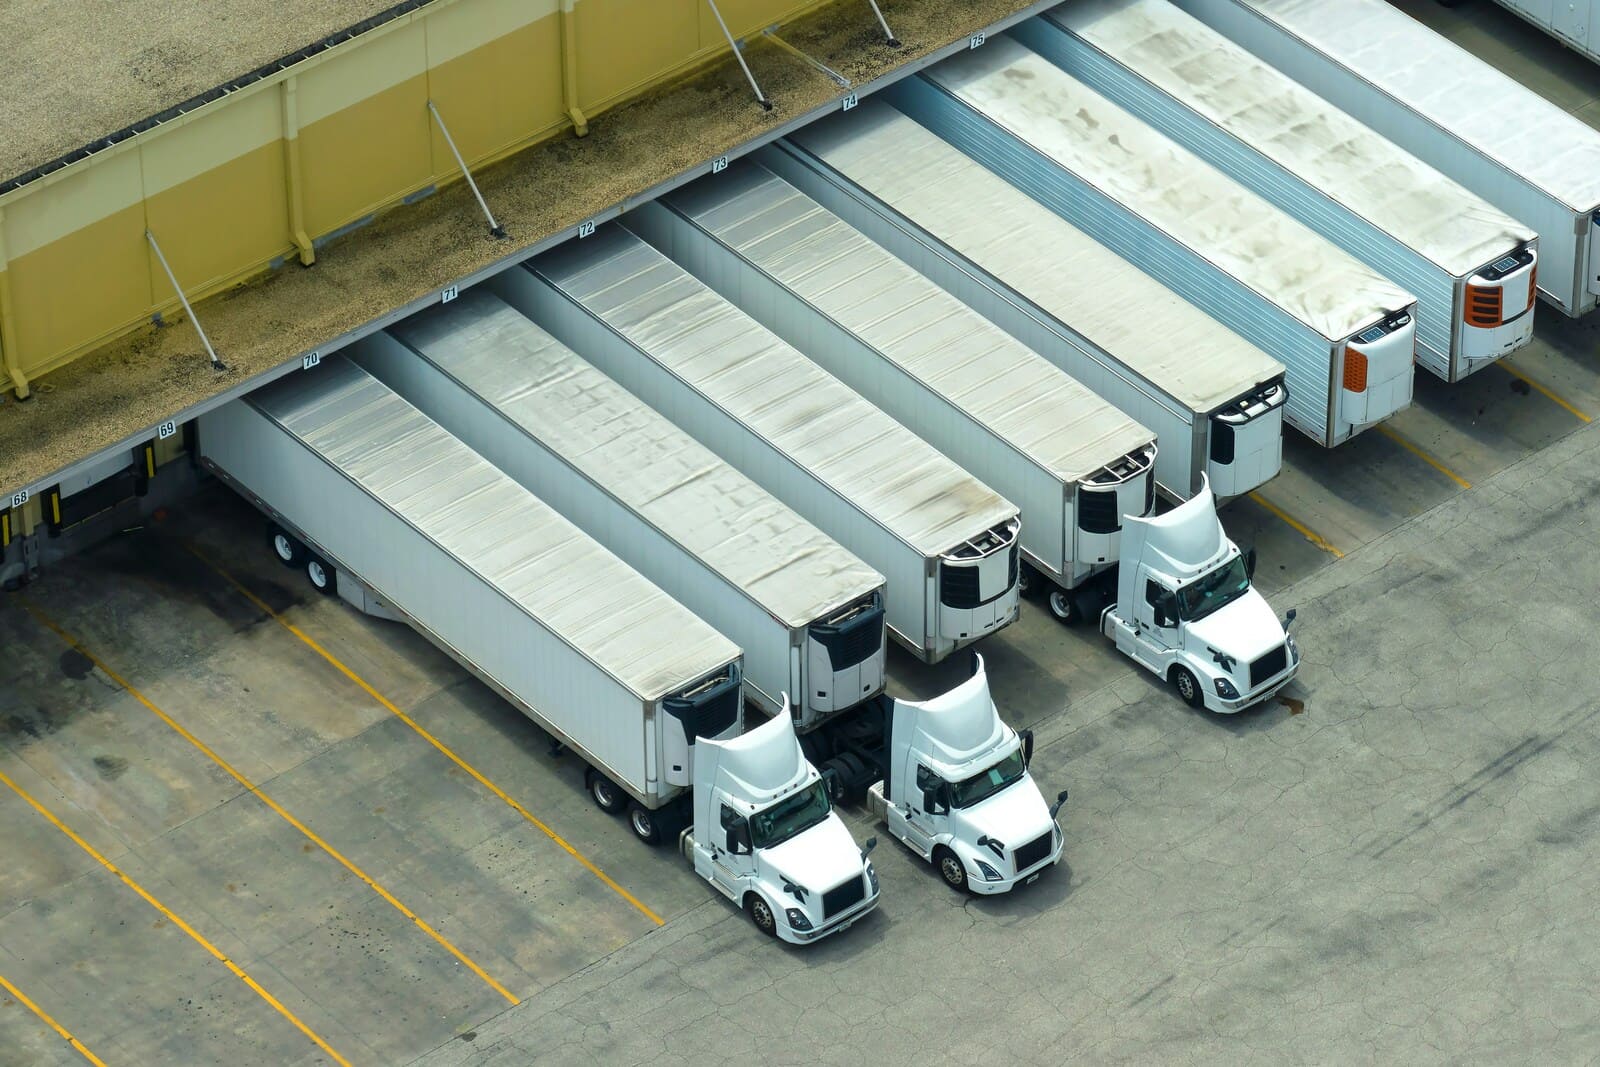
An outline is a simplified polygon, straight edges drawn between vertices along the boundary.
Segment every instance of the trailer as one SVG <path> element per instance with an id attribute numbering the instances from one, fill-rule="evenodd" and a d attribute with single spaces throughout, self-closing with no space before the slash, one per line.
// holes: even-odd
<path id="1" fill-rule="evenodd" d="M 1554 3 L 1549 0 L 1492 0 L 1502 7 L 1514 13 L 1574 51 L 1596 63 L 1600 63 L 1600 0 L 1564 0 Z M 1442 6 L 1452 7 L 1460 4 L 1462 0 L 1440 0 Z"/>
<path id="2" fill-rule="evenodd" d="M 1088 0 L 1055 8 L 1041 17 L 1046 31 L 1035 35 L 1041 53 L 1076 78 L 1417 296 L 1417 363 L 1442 380 L 1455 382 L 1532 340 L 1538 234 L 1377 134 L 1166 0 Z"/>
<path id="3" fill-rule="evenodd" d="M 916 656 L 930 663 L 1005 626 L 1018 616 L 1018 509 L 618 224 L 611 225 L 497 276 L 487 285 L 511 304 L 885 576 L 887 583 L 886 623 L 891 634 Z"/>
<path id="4" fill-rule="evenodd" d="M 1162 494 L 1177 502 L 1191 497 L 1207 478 L 1224 497 L 1244 494 L 1271 479 L 1281 467 L 1284 366 L 885 103 L 868 99 L 850 113 L 817 122 L 758 152 L 760 163 L 1147 428 L 1157 439 L 1155 479 Z"/>
<path id="5" fill-rule="evenodd" d="M 883 94 L 904 111 L 1286 364 L 1288 385 L 1287 422 L 1322 446 L 1330 448 L 1410 405 L 1413 389 L 1416 298 L 1067 74 L 1024 44 L 1038 44 L 1056 33 L 1032 19 L 1015 31 L 900 82 Z"/>
<path id="6" fill-rule="evenodd" d="M 1123 514 L 1146 515 L 1154 508 L 1154 434 L 757 163 L 740 162 L 710 181 L 698 182 L 634 211 L 630 227 L 830 373 L 1020 506 L 1023 574 L 1061 621 L 1098 613 L 1113 583 Z"/>
<path id="7" fill-rule="evenodd" d="M 1564 314 L 1575 317 L 1591 311 L 1600 297 L 1600 132 L 1381 0 L 1175 0 L 1181 8 L 1493 204 L 1540 234 L 1538 292 Z"/>
<path id="8" fill-rule="evenodd" d="M 787 695 L 800 732 L 877 695 L 884 687 L 884 578 L 492 293 L 480 288 L 408 318 L 352 347 L 349 357 L 742 648 L 745 695 L 768 717 L 784 712 Z"/>
<path id="9" fill-rule="evenodd" d="M 736 646 L 380 382 L 340 355 L 198 417 L 198 461 L 267 515 L 270 548 L 284 564 L 303 568 L 313 586 L 375 616 L 405 622 L 583 760 L 589 794 L 607 812 L 627 812 L 632 831 L 649 845 L 706 832 L 700 800 L 713 792 L 775 828 L 751 849 L 764 873 L 743 883 L 745 909 L 761 931 L 798 943 L 814 940 L 850 926 L 879 903 L 876 873 L 826 800 L 815 796 L 819 774 L 810 766 L 780 782 L 728 776 L 712 754 L 720 744 L 739 746 L 751 761 L 771 767 L 799 747 L 788 715 L 742 737 L 741 656 Z M 816 897 L 782 910 L 751 902 L 780 900 L 786 884 L 771 877 L 777 853 L 789 884 L 817 887 Z M 727 891 L 696 863 L 697 873 Z"/>

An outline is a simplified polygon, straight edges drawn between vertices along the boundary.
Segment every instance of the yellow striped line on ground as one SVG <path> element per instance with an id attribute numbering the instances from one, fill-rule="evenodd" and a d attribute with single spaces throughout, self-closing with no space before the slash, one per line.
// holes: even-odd
<path id="1" fill-rule="evenodd" d="M 86 1060 L 97 1067 L 105 1067 L 104 1062 L 91 1051 L 84 1044 L 27 996 L 15 985 L 4 976 L 0 974 L 0 985 L 13 997 L 35 1014 L 38 1018 L 49 1026 Z"/>
<path id="2" fill-rule="evenodd" d="M 1292 528 L 1313 545 L 1337 558 L 1343 558 L 1344 553 L 1324 538 L 1268 500 L 1258 491 L 1249 492 L 1250 499 Z"/>
<path id="3" fill-rule="evenodd" d="M 1398 444 L 1455 482 L 1463 489 L 1471 489 L 1471 483 L 1454 472 L 1437 459 L 1408 439 L 1385 425 L 1380 424 L 1375 427 L 1379 433 Z"/>
<path id="4" fill-rule="evenodd" d="M 1514 378 L 1523 382 L 1585 423 L 1593 421 L 1590 416 L 1542 384 L 1523 373 L 1506 360 L 1498 360 L 1498 365 Z"/>

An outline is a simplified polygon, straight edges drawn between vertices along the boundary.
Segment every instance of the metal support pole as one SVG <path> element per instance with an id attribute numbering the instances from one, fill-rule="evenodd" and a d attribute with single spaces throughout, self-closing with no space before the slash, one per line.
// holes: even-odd
<path id="1" fill-rule="evenodd" d="M 892 33 L 878 5 L 877 0 L 867 0 L 871 7 L 884 33 L 887 45 L 892 48 L 899 48 L 902 44 Z"/>
<path id="2" fill-rule="evenodd" d="M 181 304 L 198 334 L 209 356 L 213 370 L 224 371 L 229 369 L 219 358 L 201 325 L 168 263 L 153 233 L 147 229 L 145 235 L 157 258 L 168 278 Z"/>
<path id="3" fill-rule="evenodd" d="M 706 0 L 712 11 L 739 64 L 751 86 L 758 102 L 765 111 L 771 111 L 773 106 L 769 100 L 764 96 L 745 61 L 737 43 L 733 38 L 714 0 Z"/>
<path id="4" fill-rule="evenodd" d="M 492 237 L 502 240 L 506 238 L 506 233 L 498 224 L 493 216 L 453 140 L 438 109 L 430 98 L 427 105 L 462 173 L 488 222 L 489 232 Z"/>
<path id="5" fill-rule="evenodd" d="M 298 138 L 299 130 L 297 99 L 297 79 L 291 76 L 281 83 L 280 96 L 280 107 L 283 132 L 286 201 L 291 239 L 296 247 L 301 264 L 308 267 L 314 264 L 316 259 L 314 246 L 305 229 L 303 185 Z"/>
<path id="6" fill-rule="evenodd" d="M 564 102 L 566 113 L 572 122 L 575 136 L 582 137 L 588 134 L 587 119 L 579 105 L 577 57 L 576 18 L 573 6 L 575 0 L 561 0 L 560 7 L 561 46 Z"/>
<path id="7" fill-rule="evenodd" d="M 788 42 L 777 36 L 770 27 L 762 31 L 765 36 L 776 45 L 803 61 L 826 76 L 841 88 L 847 89 L 851 87 L 850 80 Z"/>
<path id="8" fill-rule="evenodd" d="M 11 387 L 18 400 L 27 400 L 31 394 L 29 381 L 21 366 L 21 356 L 14 323 L 14 308 L 11 298 L 10 279 L 5 234 L 5 209 L 0 207 L 0 366 L 4 367 L 11 383 Z"/>

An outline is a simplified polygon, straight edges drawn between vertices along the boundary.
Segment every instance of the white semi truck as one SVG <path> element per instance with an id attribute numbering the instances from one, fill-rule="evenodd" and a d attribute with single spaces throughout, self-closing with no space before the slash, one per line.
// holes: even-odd
<path id="1" fill-rule="evenodd" d="M 882 95 L 919 121 L 1284 363 L 1289 373 L 1285 420 L 1321 446 L 1333 447 L 1411 404 L 1414 372 L 1416 298 L 1023 45 L 1056 33 L 1030 19 L 1012 32 L 897 83 Z"/>
<path id="2" fill-rule="evenodd" d="M 487 283 L 496 293 L 887 578 L 887 625 L 892 635 L 917 657 L 931 663 L 1009 624 L 1018 615 L 1019 509 L 618 224 L 562 246 Z"/>
<path id="3" fill-rule="evenodd" d="M 1538 290 L 1551 304 L 1568 316 L 1586 315 L 1600 299 L 1600 132 L 1382 0 L 1175 0 L 1180 7 L 1539 233 Z"/>
<path id="4" fill-rule="evenodd" d="M 798 730 L 807 731 L 881 692 L 885 678 L 884 578 L 502 300 L 480 286 L 447 303 L 408 318 L 356 345 L 351 358 L 742 648 L 745 695 L 768 717 L 784 712 L 787 693 Z"/>
<path id="5" fill-rule="evenodd" d="M 730 799 L 773 831 L 751 847 L 767 872 L 749 889 L 779 899 L 773 869 L 816 891 L 780 914 L 747 907 L 759 928 L 792 941 L 809 941 L 848 926 L 877 905 L 879 890 L 871 866 L 823 800 L 820 815 L 806 774 L 775 784 L 744 777 L 699 754 L 720 741 L 739 746 L 750 763 L 770 766 L 799 750 L 788 715 L 742 738 L 741 657 L 736 646 L 374 378 L 341 356 L 202 415 L 198 421 L 199 462 L 268 515 L 271 548 L 285 564 L 303 567 L 314 588 L 339 595 L 363 612 L 407 623 L 586 762 L 591 792 L 611 810 L 628 809 L 631 829 L 650 844 L 669 838 L 706 811 L 690 802 L 711 794 Z M 712 827 L 696 822 L 694 833 L 706 840 Z M 615 788 L 594 790 L 597 778 Z"/>
<path id="6" fill-rule="evenodd" d="M 741 163 L 634 211 L 631 228 L 868 400 L 1020 507 L 1023 574 L 1059 620 L 1094 615 L 1110 599 L 1123 514 L 1146 515 L 1154 508 L 1154 434 L 757 163 Z"/>
<path id="7" fill-rule="evenodd" d="M 1060 31 L 1033 35 L 1041 53 L 1081 81 L 1417 296 L 1417 364 L 1443 380 L 1455 382 L 1529 342 L 1534 321 L 1538 234 L 1166 0 L 1088 0 L 1059 6 L 1042 16 L 1042 26 Z"/>
<path id="8" fill-rule="evenodd" d="M 1158 440 L 1155 475 L 1159 491 L 1173 501 L 1188 499 L 1208 480 L 1220 496 L 1239 496 L 1270 480 L 1281 468 L 1284 366 L 894 108 L 871 98 L 848 113 L 811 124 L 758 153 L 761 163 L 879 245 L 1152 431 Z"/>

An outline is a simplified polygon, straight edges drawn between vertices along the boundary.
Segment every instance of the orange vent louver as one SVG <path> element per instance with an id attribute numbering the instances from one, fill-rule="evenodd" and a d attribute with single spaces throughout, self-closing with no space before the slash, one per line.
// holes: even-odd
<path id="1" fill-rule="evenodd" d="M 1503 290 L 1501 286 L 1488 287 L 1468 285 L 1466 289 L 1466 298 L 1464 318 L 1469 325 L 1485 328 L 1499 327 L 1503 322 Z"/>
<path id="2" fill-rule="evenodd" d="M 1345 355 L 1342 384 L 1344 389 L 1351 392 L 1360 393 L 1365 391 L 1367 384 L 1368 362 L 1367 356 L 1354 348 L 1347 346 Z"/>
<path id="3" fill-rule="evenodd" d="M 1530 272 L 1528 296 L 1528 307 L 1531 309 L 1537 297 L 1536 279 L 1537 273 L 1537 263 Z"/>

